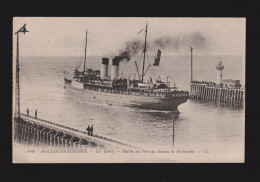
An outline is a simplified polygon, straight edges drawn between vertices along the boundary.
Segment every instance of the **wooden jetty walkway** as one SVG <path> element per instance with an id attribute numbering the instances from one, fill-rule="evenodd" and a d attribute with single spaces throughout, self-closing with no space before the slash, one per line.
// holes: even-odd
<path id="1" fill-rule="evenodd" d="M 190 83 L 191 90 L 190 93 L 190 97 L 191 101 L 192 99 L 201 101 L 206 102 L 210 102 L 222 105 L 222 106 L 226 106 L 234 108 L 243 108 L 244 106 L 244 91 L 243 89 L 235 88 L 225 88 L 217 86 L 217 85 L 206 82 L 205 83 L 201 82 L 202 83 Z"/>
<path id="2" fill-rule="evenodd" d="M 101 148 L 110 149 L 123 147 L 124 148 L 138 148 L 131 144 L 115 139 L 108 138 L 100 135 L 93 134 L 93 136 L 88 135 L 87 132 L 83 131 L 56 123 L 49 121 L 37 118 L 20 113 L 20 117 L 14 119 L 14 140 L 21 144 L 36 145 L 46 147 L 55 147 L 78 148 L 87 148 L 91 147 L 93 148 L 97 147 Z"/>

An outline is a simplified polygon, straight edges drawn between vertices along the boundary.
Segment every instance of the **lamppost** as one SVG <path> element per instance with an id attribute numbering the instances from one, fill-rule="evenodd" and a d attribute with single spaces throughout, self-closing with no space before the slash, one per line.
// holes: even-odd
<path id="1" fill-rule="evenodd" d="M 26 32 L 30 32 L 26 29 L 26 24 L 23 24 L 25 25 L 21 28 L 15 33 L 17 37 L 17 47 L 16 64 L 16 103 L 15 112 L 15 116 L 19 118 L 20 116 L 20 85 L 19 74 L 20 70 L 19 59 L 19 33 L 22 32 L 25 34 Z"/>
<path id="2" fill-rule="evenodd" d="M 191 58 L 191 83 L 193 80 L 193 70 L 192 57 L 193 56 L 192 53 L 193 49 L 190 45 Z"/>

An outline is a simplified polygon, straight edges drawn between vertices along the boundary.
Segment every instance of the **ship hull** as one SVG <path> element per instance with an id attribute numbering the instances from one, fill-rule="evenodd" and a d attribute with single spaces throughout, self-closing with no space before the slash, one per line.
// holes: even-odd
<path id="1" fill-rule="evenodd" d="M 91 90 L 83 89 L 76 87 L 73 86 L 69 83 L 65 81 L 65 88 L 67 92 L 86 101 L 90 103 L 103 103 L 107 104 L 118 105 L 126 107 L 151 110 L 163 111 L 167 111 L 178 112 L 178 106 L 183 103 L 187 101 L 188 98 L 175 98 L 159 97 L 137 96 L 135 95 L 121 94 L 104 92 Z"/>

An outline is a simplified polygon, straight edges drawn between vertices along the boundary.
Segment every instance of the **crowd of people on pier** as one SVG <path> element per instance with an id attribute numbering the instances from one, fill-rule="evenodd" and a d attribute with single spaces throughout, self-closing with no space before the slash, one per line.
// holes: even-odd
<path id="1" fill-rule="evenodd" d="M 217 84 L 215 82 L 201 81 L 192 80 L 191 83 L 201 84 L 214 85 L 216 86 Z"/>
<path id="2" fill-rule="evenodd" d="M 238 89 L 242 88 L 242 85 L 240 84 L 237 86 L 235 86 L 231 87 L 226 84 L 221 83 L 220 85 L 219 83 L 219 85 L 214 82 L 203 81 L 199 81 L 193 80 L 189 83 L 202 84 L 206 84 L 208 86 L 213 87 L 228 88 L 234 88 Z"/>

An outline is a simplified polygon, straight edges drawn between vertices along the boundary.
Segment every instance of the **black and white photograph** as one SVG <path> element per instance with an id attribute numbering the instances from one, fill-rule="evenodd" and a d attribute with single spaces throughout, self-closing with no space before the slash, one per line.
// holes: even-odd
<path id="1" fill-rule="evenodd" d="M 12 143 L 13 163 L 245 163 L 245 115 L 246 85 L 245 81 L 246 47 L 246 18 L 169 18 L 149 17 L 13 17 L 13 104 Z"/>

